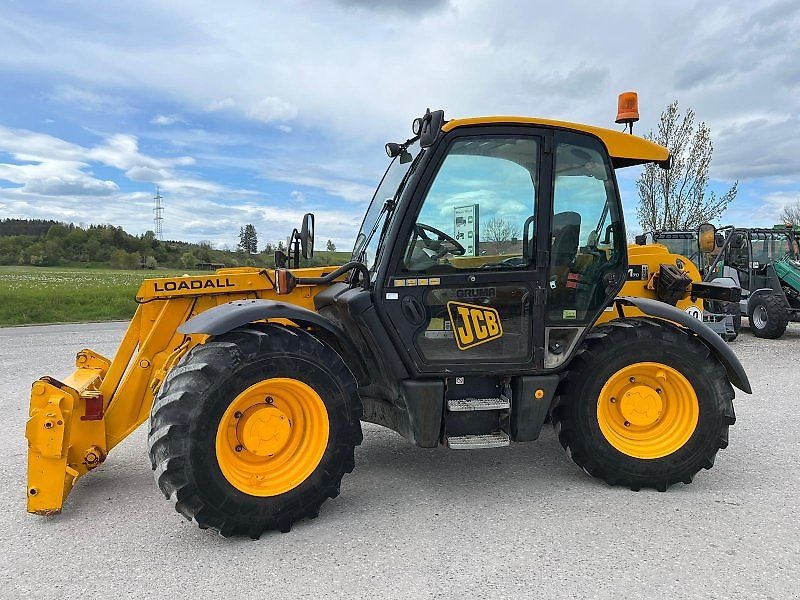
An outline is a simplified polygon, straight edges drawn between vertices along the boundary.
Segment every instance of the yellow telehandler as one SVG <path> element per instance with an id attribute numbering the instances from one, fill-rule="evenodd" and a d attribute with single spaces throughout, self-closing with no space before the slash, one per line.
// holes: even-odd
<path id="1" fill-rule="evenodd" d="M 478 450 L 536 439 L 548 417 L 569 457 L 588 473 L 614 485 L 663 490 L 675 482 L 689 483 L 699 470 L 711 467 L 734 422 L 733 385 L 750 394 L 748 378 L 731 349 L 702 322 L 674 304 L 729 294 L 711 284 L 681 285 L 679 274 L 652 259 L 660 278 L 643 277 L 642 264 L 630 265 L 615 169 L 651 162 L 670 167 L 667 149 L 627 133 L 569 122 L 509 116 L 446 120 L 442 111 L 428 111 L 412 123 L 413 138 L 385 146 L 391 161 L 365 215 L 350 261 L 339 267 L 299 268 L 300 258 L 313 255 L 314 219 L 308 214 L 274 269 L 219 269 L 214 275 L 148 279 L 136 294 L 139 307 L 113 360 L 86 349 L 77 354 L 75 373 L 62 380 L 44 376 L 33 384 L 28 425 L 28 511 L 39 514 L 57 514 L 78 478 L 100 465 L 116 444 L 149 418 L 149 454 L 158 487 L 184 517 L 226 535 L 258 536 L 266 530 L 288 531 L 295 520 L 316 516 L 323 501 L 338 494 L 342 476 L 354 468 L 354 449 L 362 440 L 360 420 L 385 425 L 420 446 Z M 628 280 L 651 288 L 653 297 L 618 296 Z"/>

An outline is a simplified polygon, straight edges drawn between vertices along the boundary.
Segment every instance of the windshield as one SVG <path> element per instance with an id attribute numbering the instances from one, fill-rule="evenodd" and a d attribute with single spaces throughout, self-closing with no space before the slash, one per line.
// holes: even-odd
<path id="1" fill-rule="evenodd" d="M 692 234 L 685 235 L 677 234 L 671 234 L 661 235 L 655 234 L 654 238 L 656 242 L 667 247 L 671 253 L 685 256 L 694 262 L 699 253 L 696 236 Z"/>
<path id="2" fill-rule="evenodd" d="M 409 146 L 408 150 L 415 158 L 401 163 L 401 157 L 396 157 L 392 160 L 379 185 L 372 199 L 356 239 L 351 260 L 360 261 L 372 270 L 375 266 L 381 235 L 387 224 L 387 216 L 393 214 L 392 200 L 396 201 L 412 169 L 419 161 L 419 147 L 416 142 Z"/>
<path id="3" fill-rule="evenodd" d="M 751 232 L 752 261 L 764 264 L 787 257 L 793 259 L 797 259 L 797 251 L 796 244 L 789 234 L 777 233 Z"/>

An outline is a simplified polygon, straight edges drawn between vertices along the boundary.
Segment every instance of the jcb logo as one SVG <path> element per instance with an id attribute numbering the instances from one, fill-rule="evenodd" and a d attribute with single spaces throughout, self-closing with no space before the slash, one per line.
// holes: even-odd
<path id="1" fill-rule="evenodd" d="M 457 345 L 460 350 L 465 350 L 500 337 L 504 334 L 497 309 L 458 302 L 450 301 L 447 305 Z"/>

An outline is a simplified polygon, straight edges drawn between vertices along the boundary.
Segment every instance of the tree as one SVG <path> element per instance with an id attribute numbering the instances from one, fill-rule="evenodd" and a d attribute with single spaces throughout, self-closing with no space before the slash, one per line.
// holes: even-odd
<path id="1" fill-rule="evenodd" d="M 266 254 L 270 254 L 274 253 L 274 249 L 273 245 L 269 242 L 265 245 L 264 251 L 262 251 Z"/>
<path id="2" fill-rule="evenodd" d="M 636 212 L 643 231 L 666 230 L 693 230 L 703 223 L 718 218 L 735 198 L 737 193 L 738 181 L 722 196 L 707 192 L 713 148 L 709 127 L 702 121 L 695 127 L 695 112 L 689 108 L 682 117 L 675 100 L 662 112 L 656 133 L 650 132 L 644 137 L 668 148 L 672 159 L 672 169 L 664 169 L 653 163 L 647 164 L 637 181 L 637 185 L 640 201 Z"/>
<path id="3" fill-rule="evenodd" d="M 788 204 L 784 206 L 780 216 L 781 221 L 788 225 L 795 226 L 800 226 L 800 200 L 796 200 L 794 204 Z"/>
<path id="4" fill-rule="evenodd" d="M 500 218 L 493 218 L 484 224 L 483 230 L 481 234 L 482 241 L 492 244 L 494 253 L 502 255 L 511 246 L 517 242 L 520 236 L 520 228 L 518 225 Z"/>
<path id="5" fill-rule="evenodd" d="M 193 268 L 198 261 L 192 252 L 184 252 L 181 257 L 181 265 L 185 268 L 190 269 L 188 268 Z"/>
<path id="6" fill-rule="evenodd" d="M 251 224 L 248 224 L 241 228 L 240 228 L 238 249 L 247 254 L 255 254 L 258 252 L 257 247 L 257 235 L 255 227 Z"/>
<path id="7" fill-rule="evenodd" d="M 336 245 L 329 239 L 326 244 L 326 250 L 329 252 L 335 252 L 336 250 Z"/>

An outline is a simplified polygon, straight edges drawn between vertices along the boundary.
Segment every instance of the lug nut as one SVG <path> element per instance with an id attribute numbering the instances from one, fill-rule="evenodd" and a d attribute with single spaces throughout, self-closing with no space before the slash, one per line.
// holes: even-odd
<path id="1" fill-rule="evenodd" d="M 616 398 L 615 397 L 611 397 L 610 400 L 611 403 L 615 403 L 616 402 Z"/>
<path id="2" fill-rule="evenodd" d="M 241 418 L 242 416 L 242 412 L 238 411 L 237 411 L 234 413 L 234 417 L 237 419 Z"/>
<path id="3" fill-rule="evenodd" d="M 656 393 L 660 394 L 662 393 L 662 389 L 660 388 L 656 388 Z"/>
<path id="4" fill-rule="evenodd" d="M 630 426 L 630 422 L 629 421 L 625 421 L 624 424 L 625 427 L 629 427 Z"/>
<path id="5" fill-rule="evenodd" d="M 244 448 L 243 447 L 242 445 L 237 445 L 235 449 L 236 452 L 242 452 Z"/>
<path id="6" fill-rule="evenodd" d="M 630 383 L 634 383 L 635 381 L 635 377 L 630 377 L 629 379 Z"/>
<path id="7" fill-rule="evenodd" d="M 32 496 L 34 496 L 38 494 L 38 489 L 36 488 L 30 488 L 29 493 Z"/>
<path id="8" fill-rule="evenodd" d="M 265 401 L 267 404 L 271 404 L 273 403 L 273 399 L 271 396 L 267 396 L 265 400 Z"/>

